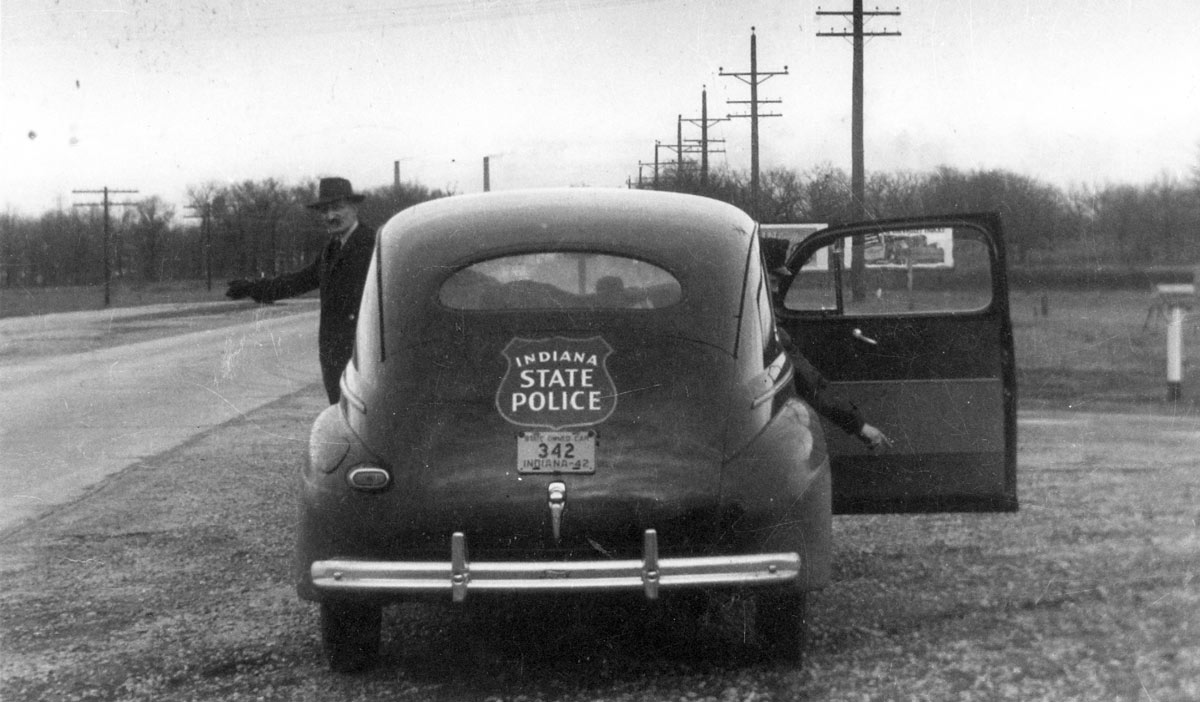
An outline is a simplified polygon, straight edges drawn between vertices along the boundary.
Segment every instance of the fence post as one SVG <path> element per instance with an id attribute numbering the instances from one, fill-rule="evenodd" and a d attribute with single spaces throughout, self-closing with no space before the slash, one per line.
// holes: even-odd
<path id="1" fill-rule="evenodd" d="M 1182 398 L 1183 360 L 1182 333 L 1185 312 L 1193 305 L 1195 298 L 1195 284 L 1160 284 L 1156 286 L 1158 295 L 1167 311 L 1167 401 L 1176 402 Z"/>

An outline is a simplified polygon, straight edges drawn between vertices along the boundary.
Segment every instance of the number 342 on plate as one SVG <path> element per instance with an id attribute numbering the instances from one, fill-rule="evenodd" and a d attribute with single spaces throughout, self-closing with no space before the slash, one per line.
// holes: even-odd
<path id="1" fill-rule="evenodd" d="M 517 467 L 519 473 L 595 473 L 596 432 L 592 431 L 526 431 L 517 435 Z"/>

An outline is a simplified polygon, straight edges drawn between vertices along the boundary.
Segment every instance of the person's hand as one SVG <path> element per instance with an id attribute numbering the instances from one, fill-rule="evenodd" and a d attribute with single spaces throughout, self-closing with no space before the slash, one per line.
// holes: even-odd
<path id="1" fill-rule="evenodd" d="M 228 298 L 235 300 L 243 299 L 251 296 L 254 286 L 251 281 L 243 279 L 237 279 L 229 282 L 227 290 L 225 294 Z"/>
<path id="2" fill-rule="evenodd" d="M 872 451 L 876 450 L 884 446 L 890 447 L 894 444 L 882 431 L 870 424 L 864 424 L 858 435 L 859 439 Z"/>
<path id="3" fill-rule="evenodd" d="M 226 296 L 234 300 L 240 300 L 248 297 L 252 299 L 256 302 L 262 302 L 262 293 L 257 282 L 251 281 L 244 279 L 237 279 L 229 282 Z"/>

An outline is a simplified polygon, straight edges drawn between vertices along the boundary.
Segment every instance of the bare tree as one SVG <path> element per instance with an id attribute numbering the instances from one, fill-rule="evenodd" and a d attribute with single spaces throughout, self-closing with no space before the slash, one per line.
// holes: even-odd
<path id="1" fill-rule="evenodd" d="M 805 219 L 814 222 L 836 223 L 849 221 L 853 204 L 849 177 L 846 172 L 825 163 L 806 172 L 805 199 L 806 204 Z"/>
<path id="2" fill-rule="evenodd" d="M 166 239 L 170 232 L 170 223 L 174 216 L 174 209 L 157 196 L 140 200 L 126 216 L 129 221 L 128 228 L 134 249 L 135 269 L 143 282 L 155 282 L 161 279 L 166 245 Z"/>

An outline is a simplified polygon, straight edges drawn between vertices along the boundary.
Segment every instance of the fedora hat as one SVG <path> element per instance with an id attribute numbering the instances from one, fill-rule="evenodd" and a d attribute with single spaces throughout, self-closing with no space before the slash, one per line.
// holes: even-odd
<path id="1" fill-rule="evenodd" d="M 362 202 L 365 198 L 363 194 L 354 193 L 350 181 L 344 178 L 336 177 L 320 178 L 318 190 L 318 199 L 308 204 L 307 208 L 314 209 L 342 200 L 355 203 Z"/>

